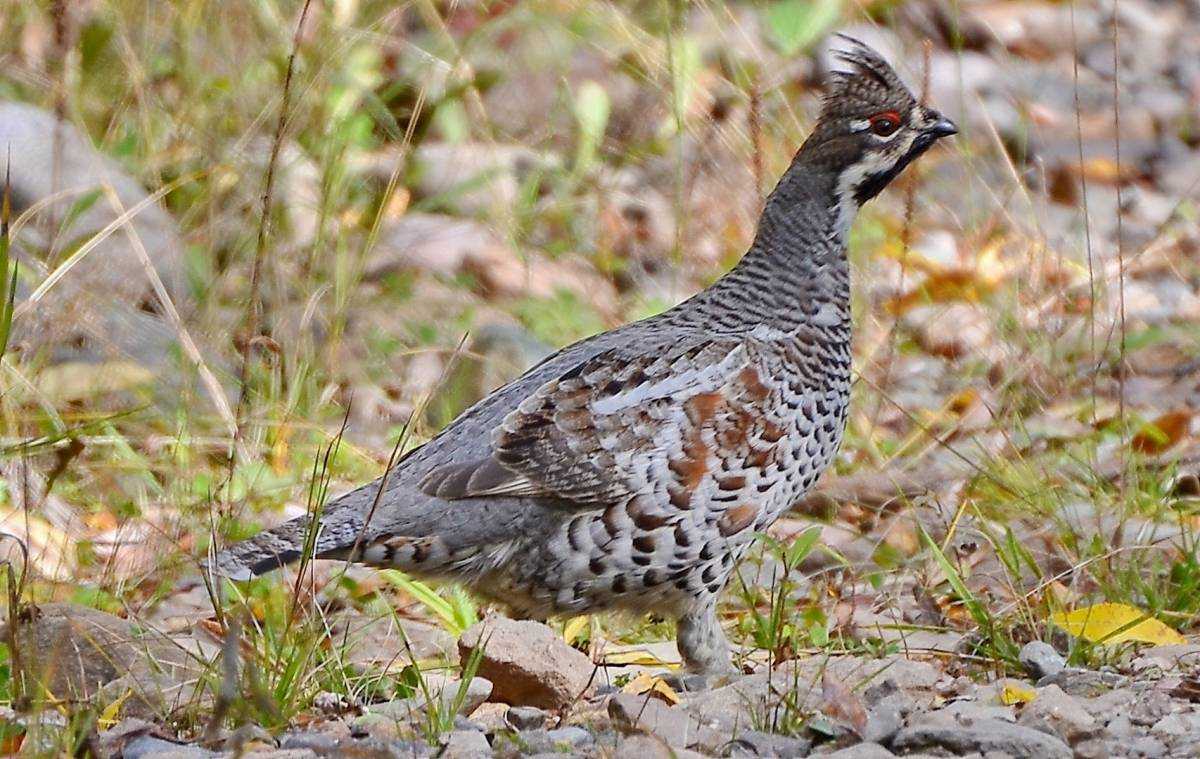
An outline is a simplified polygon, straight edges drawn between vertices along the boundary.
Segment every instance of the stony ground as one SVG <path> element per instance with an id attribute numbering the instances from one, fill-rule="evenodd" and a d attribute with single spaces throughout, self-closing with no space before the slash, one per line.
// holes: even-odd
<path id="1" fill-rule="evenodd" d="M 598 665 L 544 625 L 488 616 L 457 641 L 465 659 L 485 640 L 475 677 L 468 681 L 433 674 L 416 696 L 367 704 L 328 691 L 315 696 L 315 713 L 276 734 L 249 722 L 232 732 L 214 727 L 184 744 L 153 716 L 192 700 L 198 663 L 187 655 L 187 642 L 138 630 L 124 620 L 84 608 L 47 604 L 21 624 L 25 651 L 42 659 L 58 658 L 50 687 L 89 698 L 116 699 L 126 717 L 92 729 L 82 739 L 98 755 L 130 758 L 158 756 L 187 757 L 432 756 L 457 757 L 570 755 L 632 757 L 742 756 L 872 758 L 893 756 L 1048 757 L 1182 757 L 1200 755 L 1200 644 L 1145 647 L 1099 670 L 1073 667 L 1049 644 L 1034 640 L 1019 651 L 1023 674 L 1006 677 L 955 675 L 971 669 L 948 652 L 912 652 L 879 656 L 817 654 L 770 665 L 746 664 L 751 672 L 708 684 L 664 669 Z M 57 709 L 6 717 L 26 728 L 25 751 L 59 746 L 68 721 Z M 659 678 L 690 689 L 676 691 L 669 686 L 639 692 L 637 676 Z M 435 741 L 426 740 L 429 719 L 446 720 Z M 414 646 L 434 644 L 414 630 Z"/>
<path id="2" fill-rule="evenodd" d="M 1200 4 L 1168 0 L 663 3 L 475 2 L 303 2 L 15 3 L 0 23 L 0 146 L 11 146 L 11 246 L 20 262 L 12 335 L 0 360 L 0 592 L 8 634 L 0 642 L 0 753 L 104 755 L 481 755 L 1200 756 L 1200 559 L 1200 194 Z M 411 450 L 474 400 L 572 340 L 666 308 L 713 280 L 745 250 L 762 198 L 812 123 L 836 28 L 867 40 L 962 128 L 952 145 L 939 147 L 862 213 L 853 236 L 857 378 L 848 435 L 833 472 L 764 537 L 723 599 L 724 621 L 745 675 L 709 684 L 679 675 L 670 626 L 654 618 L 503 622 L 455 589 L 323 562 L 242 585 L 205 586 L 198 565 L 209 548 L 314 509 L 324 498 L 380 475 L 394 449 Z M 1114 603 L 1121 620 L 1098 632 L 1063 615 Z"/>

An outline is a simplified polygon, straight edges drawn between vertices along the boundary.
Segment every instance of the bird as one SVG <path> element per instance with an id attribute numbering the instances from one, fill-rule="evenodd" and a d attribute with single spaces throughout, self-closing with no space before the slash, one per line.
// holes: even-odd
<path id="1" fill-rule="evenodd" d="M 830 73 L 816 124 L 765 202 L 752 244 L 736 265 L 707 288 L 664 312 L 573 343 L 471 406 L 429 441 L 407 453 L 379 479 L 333 499 L 315 516 L 294 519 L 209 556 L 210 575 L 244 580 L 307 556 L 402 570 L 416 577 L 457 582 L 519 617 L 538 620 L 613 610 L 673 618 L 683 670 L 701 677 L 737 672 L 716 610 L 720 594 L 751 542 L 812 487 L 836 456 L 846 427 L 851 385 L 851 286 L 846 239 L 858 210 L 939 140 L 957 132 L 954 122 L 915 98 L 883 56 L 856 39 L 844 36 L 835 57 L 844 67 Z"/>

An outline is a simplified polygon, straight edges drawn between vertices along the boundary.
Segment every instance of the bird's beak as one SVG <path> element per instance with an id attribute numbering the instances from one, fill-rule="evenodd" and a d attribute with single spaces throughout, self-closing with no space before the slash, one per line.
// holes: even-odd
<path id="1" fill-rule="evenodd" d="M 957 134 L 958 130 L 954 122 L 942 116 L 938 115 L 934 121 L 925 128 L 925 132 L 935 139 L 941 138 Z"/>

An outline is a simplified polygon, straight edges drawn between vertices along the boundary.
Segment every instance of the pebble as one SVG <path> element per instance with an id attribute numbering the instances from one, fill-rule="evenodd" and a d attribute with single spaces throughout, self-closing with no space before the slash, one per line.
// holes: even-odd
<path id="1" fill-rule="evenodd" d="M 506 713 L 504 719 L 506 725 L 516 731 L 523 731 L 543 728 L 549 715 L 547 712 L 536 707 L 510 707 Z"/>
<path id="2" fill-rule="evenodd" d="M 1064 670 L 1066 666 L 1066 661 L 1050 644 L 1035 640 L 1026 644 L 1019 652 L 1019 661 L 1031 678 L 1037 681 L 1044 677 L 1056 675 Z"/>
<path id="3" fill-rule="evenodd" d="M 727 757 L 743 757 L 750 756 L 787 758 L 808 756 L 812 748 L 812 743 L 809 739 L 791 737 L 754 731 L 747 731 L 725 744 L 720 755 Z"/>

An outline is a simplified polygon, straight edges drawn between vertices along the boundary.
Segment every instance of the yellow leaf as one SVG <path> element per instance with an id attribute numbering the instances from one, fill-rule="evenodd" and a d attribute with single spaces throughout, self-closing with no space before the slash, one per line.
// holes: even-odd
<path id="1" fill-rule="evenodd" d="M 1135 641 L 1161 645 L 1186 643 L 1186 639 L 1176 631 L 1139 609 L 1127 605 L 1114 603 L 1103 603 L 1069 612 L 1052 614 L 1050 621 L 1075 636 L 1095 643 L 1115 643 Z"/>
<path id="2" fill-rule="evenodd" d="M 589 625 L 590 617 L 582 615 L 573 618 L 566 623 L 563 632 L 563 638 L 568 645 L 573 644 L 580 636 Z"/>
<path id="3" fill-rule="evenodd" d="M 1025 704 L 1032 701 L 1038 696 L 1035 690 L 1018 681 L 1006 680 L 1001 690 L 1000 697 L 1001 702 L 1005 705 Z"/>
<path id="4" fill-rule="evenodd" d="M 120 710 L 124 703 L 129 697 L 133 691 L 130 687 L 122 695 L 107 706 L 98 717 L 98 727 L 103 730 L 110 728 L 117 723 Z"/>
<path id="5" fill-rule="evenodd" d="M 639 695 L 647 694 L 673 705 L 680 703 L 680 697 L 665 681 L 648 673 L 643 672 L 633 679 L 623 688 L 623 692 Z"/>
<path id="6" fill-rule="evenodd" d="M 623 666 L 627 665 L 650 666 L 661 666 L 676 667 L 677 663 L 663 660 L 651 653 L 643 650 L 629 650 L 609 653 L 604 656 L 604 663 L 609 666 Z"/>

